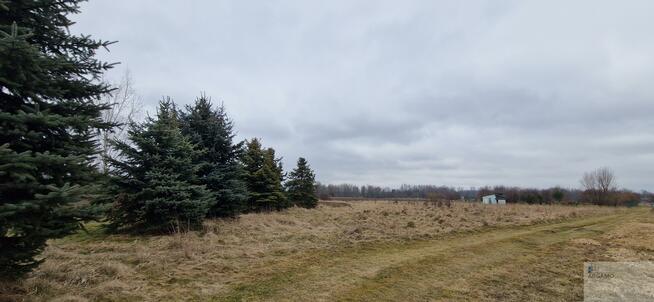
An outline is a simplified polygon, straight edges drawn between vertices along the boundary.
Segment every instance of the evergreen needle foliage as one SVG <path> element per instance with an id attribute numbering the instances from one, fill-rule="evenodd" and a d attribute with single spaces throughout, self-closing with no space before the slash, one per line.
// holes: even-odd
<path id="1" fill-rule="evenodd" d="M 275 158 L 275 152 L 273 148 L 263 149 L 259 139 L 255 138 L 247 142 L 243 162 L 245 166 L 246 173 L 246 180 L 248 187 L 248 211 L 262 211 L 281 210 L 291 206 L 286 197 L 283 191 L 282 183 L 283 177 L 283 171 L 280 159 Z"/>
<path id="2" fill-rule="evenodd" d="M 215 201 L 215 195 L 198 182 L 197 174 L 201 166 L 196 160 L 203 155 L 182 133 L 174 104 L 168 100 L 160 102 L 156 118 L 149 117 L 144 124 L 131 123 L 128 136 L 131 143 L 116 141 L 115 146 L 121 155 L 117 158 L 111 159 L 114 188 L 117 197 L 110 215 L 113 228 L 139 232 L 166 232 L 199 227 L 208 211 Z"/>
<path id="3" fill-rule="evenodd" d="M 297 167 L 289 173 L 289 179 L 286 183 L 286 190 L 289 201 L 293 204 L 301 207 L 310 208 L 316 207 L 318 199 L 316 193 L 315 175 L 308 164 L 305 158 L 300 157 L 297 162 Z"/>
<path id="4" fill-rule="evenodd" d="M 186 112 L 181 112 L 182 130 L 198 148 L 202 149 L 203 153 L 197 158 L 197 162 L 200 166 L 198 172 L 199 181 L 215 194 L 216 199 L 208 214 L 211 217 L 236 217 L 244 209 L 247 196 L 247 190 L 244 180 L 244 170 L 239 160 L 243 147 L 243 143 L 233 144 L 234 135 L 233 122 L 228 117 L 222 105 L 214 109 L 209 98 L 205 96 L 200 96 L 192 106 L 187 106 Z"/>
<path id="5" fill-rule="evenodd" d="M 0 2 L 0 278 L 12 278 L 27 272 L 40 262 L 34 258 L 44 249 L 47 239 L 61 237 L 76 231 L 83 220 L 93 217 L 92 212 L 82 204 L 87 203 L 91 196 L 85 195 L 93 191 L 97 176 L 92 160 L 97 153 L 97 143 L 94 138 L 97 130 L 110 129 L 112 125 L 102 122 L 99 114 L 108 107 L 93 103 L 111 89 L 98 81 L 99 76 L 112 65 L 101 62 L 94 57 L 97 50 L 110 44 L 84 36 L 72 36 L 67 29 L 72 23 L 67 16 L 78 12 L 78 0 L 13 0 Z"/>

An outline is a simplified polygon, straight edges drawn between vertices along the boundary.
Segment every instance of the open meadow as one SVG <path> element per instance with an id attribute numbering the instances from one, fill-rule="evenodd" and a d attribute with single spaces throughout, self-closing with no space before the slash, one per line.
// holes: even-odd
<path id="1" fill-rule="evenodd" d="M 513 204 L 498 206 L 456 202 L 449 206 L 418 202 L 359 201 L 355 202 L 323 202 L 315 209 L 292 208 L 286 211 L 242 215 L 238 220 L 211 220 L 206 222 L 202 231 L 157 236 L 115 235 L 105 234 L 100 224 L 89 224 L 88 231 L 51 241 L 43 254 L 44 262 L 23 281 L 1 284 L 0 301 L 165 301 L 180 300 L 203 301 L 339 301 L 503 300 L 524 301 L 580 300 L 582 296 L 582 262 L 592 260 L 654 260 L 654 213 L 646 207 L 629 209 L 611 207 Z"/>

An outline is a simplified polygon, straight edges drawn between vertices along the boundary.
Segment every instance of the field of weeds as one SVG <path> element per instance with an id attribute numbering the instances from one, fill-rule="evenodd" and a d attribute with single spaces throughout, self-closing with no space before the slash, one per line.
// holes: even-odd
<path id="1" fill-rule="evenodd" d="M 361 201 L 357 202 L 322 202 L 317 209 L 294 208 L 281 212 L 242 215 L 238 220 L 220 220 L 206 221 L 204 231 L 158 236 L 107 235 L 100 224 L 88 225 L 89 232 L 51 241 L 43 254 L 45 262 L 24 281 L 0 284 L 0 301 L 111 301 L 134 300 L 156 301 L 179 300 L 205 300 L 220 296 L 244 283 L 256 282 L 256 277 L 274 273 L 274 264 L 291 263 L 308 255 L 381 243 L 396 244 L 405 242 L 428 241 L 455 234 L 475 233 L 493 229 L 500 229 L 620 213 L 627 209 L 591 206 L 517 205 L 496 206 L 456 202 L 449 206 L 422 203 Z"/>

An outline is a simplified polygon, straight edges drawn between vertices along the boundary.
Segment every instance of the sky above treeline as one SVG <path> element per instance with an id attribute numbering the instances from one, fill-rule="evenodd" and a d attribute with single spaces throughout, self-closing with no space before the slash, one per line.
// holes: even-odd
<path id="1" fill-rule="evenodd" d="M 654 190 L 654 47 L 654 1 L 216 1 L 113 0 L 84 3 L 71 31 L 118 42 L 99 55 L 103 60 L 122 63 L 106 75 L 108 80 L 116 82 L 128 68 L 146 112 L 153 113 L 159 100 L 167 95 L 180 104 L 189 104 L 204 91 L 217 103 L 223 102 L 234 121 L 240 139 L 258 137 L 284 157 L 285 168 L 290 169 L 299 155 L 307 158 L 322 183 L 347 183 L 395 186 L 402 184 L 432 184 L 464 187 L 501 184 L 530 187 L 578 187 L 582 173 L 606 165 L 614 170 L 621 188 Z"/>

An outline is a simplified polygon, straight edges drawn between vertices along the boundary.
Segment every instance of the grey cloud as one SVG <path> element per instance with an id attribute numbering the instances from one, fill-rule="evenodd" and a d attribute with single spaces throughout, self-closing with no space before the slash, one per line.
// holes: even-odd
<path id="1" fill-rule="evenodd" d="M 654 3 L 650 1 L 329 1 L 322 2 L 290 1 L 249 2 L 245 1 L 94 1 L 84 4 L 73 31 L 87 33 L 104 39 L 121 41 L 101 57 L 124 64 L 108 75 L 115 78 L 128 65 L 149 112 L 164 94 L 181 103 L 191 103 L 201 91 L 224 103 L 236 123 L 240 138 L 260 137 L 285 157 L 285 167 L 291 167 L 298 156 L 307 156 L 322 182 L 349 182 L 394 185 L 413 183 L 470 186 L 501 184 L 544 187 L 553 185 L 576 186 L 582 172 L 601 166 L 613 166 L 623 187 L 654 190 L 649 180 L 654 159 L 654 100 L 654 23 L 650 16 Z"/>

